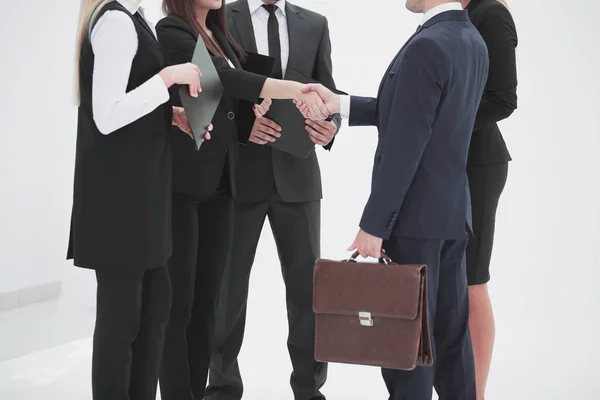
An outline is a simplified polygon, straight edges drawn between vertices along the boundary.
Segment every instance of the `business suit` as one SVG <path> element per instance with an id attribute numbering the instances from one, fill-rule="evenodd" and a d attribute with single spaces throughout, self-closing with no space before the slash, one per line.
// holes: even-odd
<path id="1" fill-rule="evenodd" d="M 487 283 L 490 279 L 490 263 L 493 247 L 496 213 L 500 197 L 507 181 L 508 165 L 511 157 L 497 123 L 509 117 L 517 109 L 517 86 L 516 49 L 518 42 L 516 28 L 510 12 L 496 0 L 472 0 L 466 7 L 471 21 L 481 34 L 487 46 L 490 60 L 490 71 L 476 119 L 469 152 L 467 173 L 469 178 L 473 211 L 473 237 L 469 242 L 467 250 L 467 273 L 469 285 L 479 285 Z"/>
<path id="2" fill-rule="evenodd" d="M 173 254 L 169 263 L 169 271 L 173 287 L 173 302 L 170 320 L 167 328 L 160 388 L 163 400 L 203 399 L 210 358 L 210 345 L 213 340 L 216 303 L 222 276 L 230 251 L 233 223 L 233 208 L 232 197 L 237 191 L 233 175 L 237 158 L 238 139 L 235 116 L 238 99 L 256 103 L 267 78 L 241 70 L 240 62 L 219 27 L 209 24 L 215 38 L 228 58 L 236 68 L 231 68 L 223 57 L 213 56 L 213 61 L 224 88 L 224 95 L 215 113 L 211 140 L 205 141 L 199 151 L 195 150 L 193 141 L 182 132 L 175 129 L 171 133 L 173 153 Z M 177 64 L 191 61 L 196 45 L 198 34 L 181 18 L 171 15 L 158 22 L 156 30 L 168 64 Z M 175 87 L 172 96 L 176 105 L 181 104 Z"/>
<path id="3" fill-rule="evenodd" d="M 237 359 L 242 344 L 245 326 L 249 278 L 264 221 L 268 217 L 278 250 L 286 288 L 289 328 L 288 347 L 294 370 L 290 383 L 296 400 L 306 400 L 321 397 L 320 389 L 326 380 L 326 365 L 314 361 L 314 316 L 312 310 L 312 279 L 314 262 L 320 256 L 320 200 L 322 196 L 321 177 L 316 152 L 312 152 L 307 159 L 302 159 L 264 145 L 250 143 L 240 147 L 236 176 L 238 186 L 235 201 L 234 233 L 231 262 L 226 272 L 220 298 L 218 318 L 207 399 L 214 400 L 238 400 L 242 398 L 243 386 Z M 294 69 L 330 87 L 335 87 L 332 75 L 331 48 L 326 17 L 285 2 L 285 13 L 289 37 L 289 57 L 286 70 Z M 228 25 L 235 39 L 249 52 L 258 52 L 248 0 L 240 0 L 227 5 Z M 335 114 L 334 121 L 339 127 L 341 118 Z M 324 148 L 331 148 L 331 143 Z"/>
<path id="4" fill-rule="evenodd" d="M 427 264 L 429 285 L 429 314 L 433 335 L 435 367 L 431 368 L 420 367 L 412 371 L 382 370 L 391 399 L 418 400 L 431 398 L 434 385 L 441 399 L 475 400 L 475 381 L 472 350 L 468 330 L 468 298 L 464 259 L 471 214 L 466 170 L 467 155 L 476 112 L 482 93 L 488 70 L 487 50 L 480 35 L 469 21 L 467 11 L 453 10 L 439 13 L 426 21 L 398 53 L 383 77 L 377 98 L 351 97 L 349 125 L 374 125 L 378 127 L 379 137 L 374 163 L 371 192 L 360 223 L 361 230 L 383 240 L 383 248 L 394 261 L 404 264 Z"/>

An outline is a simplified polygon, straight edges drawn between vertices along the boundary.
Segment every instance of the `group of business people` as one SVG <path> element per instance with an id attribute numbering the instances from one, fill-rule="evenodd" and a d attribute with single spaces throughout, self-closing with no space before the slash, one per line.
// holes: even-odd
<path id="1" fill-rule="evenodd" d="M 434 385 L 442 399 L 482 400 L 493 344 L 493 319 L 486 288 L 492 246 L 495 210 L 506 179 L 509 156 L 496 123 L 516 109 L 515 28 L 508 8 L 494 0 L 407 0 L 408 10 L 424 14 L 423 23 L 393 60 L 382 81 L 377 98 L 333 95 L 325 86 L 334 88 L 327 18 L 283 0 L 241 0 L 225 5 L 223 0 L 163 0 L 164 18 L 154 27 L 145 18 L 138 0 L 82 0 L 76 69 L 79 107 L 73 209 L 68 257 L 78 266 L 95 270 L 97 278 L 97 314 L 93 345 L 92 384 L 94 400 L 155 399 L 159 377 L 162 400 L 241 400 L 243 386 L 237 359 L 243 340 L 250 273 L 264 220 L 268 218 L 275 238 L 285 282 L 289 327 L 288 347 L 293 367 L 291 382 L 295 400 L 325 400 L 321 390 L 326 381 L 327 365 L 314 360 L 314 315 L 312 309 L 312 279 L 314 262 L 320 255 L 320 170 L 315 152 L 304 160 L 264 145 L 281 137 L 281 127 L 264 116 L 272 99 L 293 99 L 306 118 L 306 131 L 316 145 L 331 149 L 343 117 L 352 125 L 377 125 L 379 133 L 371 193 L 353 246 L 364 256 L 379 256 L 383 248 L 393 260 L 402 263 L 423 263 L 429 266 L 431 318 L 437 365 L 412 371 L 383 371 L 392 399 L 429 399 Z M 177 90 L 183 85 L 195 98 L 201 90 L 201 70 L 190 64 L 198 39 L 209 49 L 225 91 L 200 151 L 196 151 Z M 275 57 L 274 73 L 269 78 L 243 70 L 248 51 Z M 283 79 L 290 67 L 326 85 L 305 85 Z M 238 101 L 255 103 L 252 121 L 238 120 Z M 469 335 L 469 306 L 473 346 Z"/>

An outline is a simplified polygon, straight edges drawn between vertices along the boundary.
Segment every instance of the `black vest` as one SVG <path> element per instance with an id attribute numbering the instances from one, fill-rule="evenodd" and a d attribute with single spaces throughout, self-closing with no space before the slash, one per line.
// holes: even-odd
<path id="1" fill-rule="evenodd" d="M 103 135 L 98 129 L 93 119 L 92 106 L 92 79 L 94 59 L 90 38 L 86 37 L 83 41 L 79 66 L 81 102 L 78 113 L 78 120 L 73 208 L 68 256 L 79 268 L 143 270 L 165 265 L 171 253 L 171 182 L 172 170 L 169 144 L 167 133 L 172 120 L 172 108 L 168 102 L 132 123 L 107 135 Z M 133 90 L 154 76 L 165 67 L 165 62 L 159 45 L 149 28 L 139 22 L 117 0 L 105 5 L 98 15 L 98 19 L 108 10 L 122 11 L 131 17 L 136 29 L 139 41 L 137 53 L 133 61 L 127 91 Z"/>

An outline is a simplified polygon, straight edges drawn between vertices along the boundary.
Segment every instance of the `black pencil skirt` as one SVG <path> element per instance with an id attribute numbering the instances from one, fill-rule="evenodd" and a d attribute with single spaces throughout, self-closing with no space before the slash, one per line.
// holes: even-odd
<path id="1" fill-rule="evenodd" d="M 508 163 L 467 167 L 467 173 L 470 185 L 473 222 L 473 236 L 468 243 L 466 255 L 468 285 L 481 285 L 490 281 L 490 262 L 493 249 L 496 213 L 500 198 L 506 183 L 508 172 Z"/>

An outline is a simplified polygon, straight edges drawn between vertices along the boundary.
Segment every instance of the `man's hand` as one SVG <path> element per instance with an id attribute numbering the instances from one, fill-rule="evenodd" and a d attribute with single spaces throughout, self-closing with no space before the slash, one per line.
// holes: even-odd
<path id="1" fill-rule="evenodd" d="M 180 107 L 173 107 L 173 116 L 172 125 L 177 126 L 181 130 L 186 133 L 193 138 L 193 134 L 186 115 L 184 109 Z M 211 123 L 206 129 L 204 136 L 205 141 L 211 139 L 210 131 L 214 128 Z"/>
<path id="2" fill-rule="evenodd" d="M 337 129 L 337 125 L 330 121 L 315 121 L 308 119 L 304 122 L 306 122 L 306 129 L 310 135 L 310 139 L 316 144 L 321 146 L 325 146 L 329 144 L 333 139 L 335 135 Z"/>
<path id="3" fill-rule="evenodd" d="M 306 94 L 312 92 L 317 93 L 329 112 L 328 116 L 340 112 L 340 96 L 335 94 L 321 84 L 309 84 L 301 91 Z M 316 119 L 311 116 L 312 114 L 310 105 L 305 103 L 302 99 L 296 99 L 295 103 L 304 116 L 305 118 Z M 327 118 L 318 118 L 322 120 Z"/>
<path id="4" fill-rule="evenodd" d="M 348 251 L 353 251 L 357 250 L 362 257 L 366 257 L 379 258 L 382 256 L 382 244 L 383 240 L 382 238 L 378 238 L 360 229 L 353 243 L 348 249 Z"/>
<path id="5" fill-rule="evenodd" d="M 282 128 L 277 124 L 271 120 L 267 118 L 263 117 L 257 117 L 253 126 L 250 136 L 249 141 L 258 144 L 263 145 L 269 142 L 273 142 L 281 136 L 281 132 Z"/>
<path id="6" fill-rule="evenodd" d="M 265 99 L 259 104 L 254 105 L 253 109 L 255 114 L 256 118 L 260 118 L 264 116 L 269 110 L 271 105 L 272 105 L 272 100 L 267 98 L 268 99 Z"/>
<path id="7" fill-rule="evenodd" d="M 294 101 L 298 108 L 302 113 L 305 118 L 309 118 L 315 120 L 326 120 L 329 116 L 333 114 L 327 107 L 317 91 L 309 89 L 311 85 L 306 85 L 302 90 L 302 96 Z"/>

